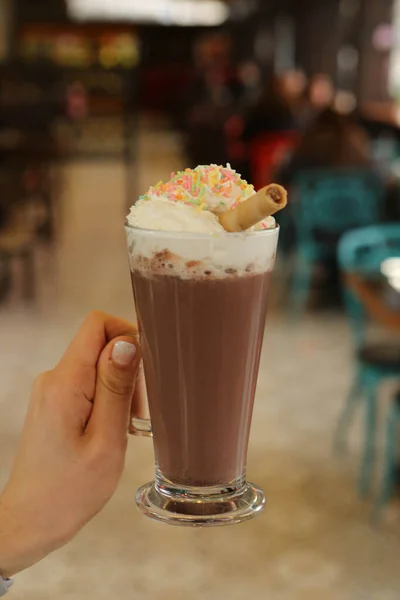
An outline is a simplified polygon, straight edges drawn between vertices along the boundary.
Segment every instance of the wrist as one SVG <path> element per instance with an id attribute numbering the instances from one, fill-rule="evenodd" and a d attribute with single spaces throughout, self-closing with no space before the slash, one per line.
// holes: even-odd
<path id="1" fill-rule="evenodd" d="M 23 513 L 19 513 L 18 509 L 7 502 L 5 495 L 0 496 L 0 575 L 4 578 L 9 578 L 32 565 L 46 556 L 50 551 L 43 542 L 34 528 L 33 523 L 29 523 L 29 516 Z"/>

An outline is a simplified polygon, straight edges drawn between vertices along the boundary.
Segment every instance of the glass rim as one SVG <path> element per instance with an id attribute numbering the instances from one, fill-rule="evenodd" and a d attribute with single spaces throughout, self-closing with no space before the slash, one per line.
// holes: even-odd
<path id="1" fill-rule="evenodd" d="M 125 229 L 150 236 L 161 236 L 165 238 L 184 239 L 194 239 L 205 240 L 225 238 L 227 239 L 242 238 L 244 237 L 249 238 L 273 236 L 279 234 L 280 228 L 279 223 L 272 229 L 265 229 L 253 231 L 232 232 L 232 233 L 224 231 L 217 233 L 185 232 L 155 229 L 150 229 L 142 228 L 132 225 L 126 220 L 125 223 Z"/>

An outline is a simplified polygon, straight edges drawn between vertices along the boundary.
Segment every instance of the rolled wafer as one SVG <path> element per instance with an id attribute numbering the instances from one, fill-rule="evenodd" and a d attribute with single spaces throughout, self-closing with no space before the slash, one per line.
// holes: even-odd
<path id="1" fill-rule="evenodd" d="M 222 213 L 219 217 L 219 221 L 226 231 L 231 232 L 239 232 L 247 230 L 261 221 L 281 210 L 287 205 L 287 192 L 282 186 L 275 184 L 270 184 L 260 190 L 250 198 L 240 204 L 235 208 Z"/>

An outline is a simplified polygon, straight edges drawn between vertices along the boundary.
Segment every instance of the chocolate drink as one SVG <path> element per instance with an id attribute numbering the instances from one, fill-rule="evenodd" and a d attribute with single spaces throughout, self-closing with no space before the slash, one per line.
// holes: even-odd
<path id="1" fill-rule="evenodd" d="M 125 228 L 132 281 L 140 330 L 150 418 L 146 418 L 133 406 L 130 431 L 136 435 L 153 435 L 156 463 L 155 480 L 140 487 L 136 495 L 136 505 L 146 516 L 165 523 L 189 526 L 212 526 L 243 522 L 259 514 L 265 507 L 265 493 L 252 483 L 245 480 L 248 443 L 267 307 L 270 275 L 274 267 L 279 230 L 271 213 L 286 204 L 286 191 L 274 183 L 257 192 L 229 164 L 225 167 L 212 164 L 172 173 L 169 182 L 160 181 L 146 192 L 130 209 Z"/>
<path id="2" fill-rule="evenodd" d="M 140 328 L 147 386 L 157 463 L 165 478 L 177 486 L 211 486 L 226 485 L 244 476 L 248 443 L 264 328 L 270 273 L 262 272 L 237 274 L 232 268 L 221 277 L 201 269 L 195 261 L 187 263 L 185 278 L 175 273 L 160 252 L 154 261 L 146 259 L 146 269 L 140 269 L 140 259 L 132 270 L 132 279 Z M 191 267 L 196 267 L 192 276 Z"/>

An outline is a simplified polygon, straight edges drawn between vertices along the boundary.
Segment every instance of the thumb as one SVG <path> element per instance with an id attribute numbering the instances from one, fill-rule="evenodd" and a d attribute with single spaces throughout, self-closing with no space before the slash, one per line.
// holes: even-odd
<path id="1" fill-rule="evenodd" d="M 97 365 L 97 375 L 93 409 L 87 428 L 88 433 L 104 440 L 115 446 L 126 443 L 129 423 L 131 405 L 137 374 L 141 360 L 141 354 L 139 342 L 136 338 L 124 336 L 114 339 L 105 347 L 100 356 Z"/>

